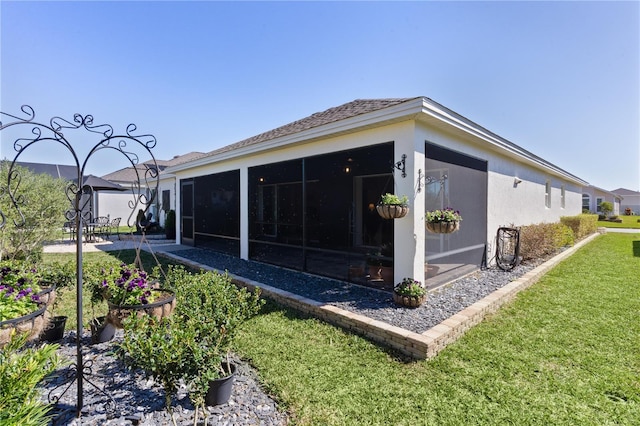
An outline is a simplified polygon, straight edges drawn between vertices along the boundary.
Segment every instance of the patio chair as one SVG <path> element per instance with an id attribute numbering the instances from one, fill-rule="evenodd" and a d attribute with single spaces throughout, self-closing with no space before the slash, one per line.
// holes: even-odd
<path id="1" fill-rule="evenodd" d="M 75 221 L 68 221 L 64 223 L 63 228 L 63 232 L 67 233 L 68 231 L 69 235 L 69 240 L 72 241 L 76 239 L 76 226 Z"/>
<path id="2" fill-rule="evenodd" d="M 102 238 L 108 237 L 108 233 L 110 221 L 109 217 L 101 216 L 94 219 L 91 223 L 93 228 L 92 230 L 93 236 L 99 236 Z"/>
<path id="3" fill-rule="evenodd" d="M 121 218 L 119 217 L 115 218 L 110 221 L 108 226 L 107 237 L 115 232 L 118 238 L 118 240 L 120 240 L 120 236 L 119 229 Z"/>

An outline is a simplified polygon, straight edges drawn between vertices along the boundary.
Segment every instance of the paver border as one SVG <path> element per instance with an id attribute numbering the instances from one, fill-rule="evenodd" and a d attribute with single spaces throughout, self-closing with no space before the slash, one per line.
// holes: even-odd
<path id="1" fill-rule="evenodd" d="M 249 279 L 229 273 L 233 282 L 252 290 L 259 286 L 263 296 L 283 305 L 297 310 L 370 339 L 381 344 L 397 350 L 406 355 L 419 359 L 429 359 L 434 357 L 448 345 L 456 341 L 469 329 L 480 322 L 489 314 L 496 312 L 500 307 L 514 299 L 517 294 L 533 285 L 552 268 L 600 235 L 600 233 L 594 233 L 518 278 L 422 333 L 417 333 L 346 310 Z M 163 253 L 167 256 L 186 264 L 207 270 L 216 270 L 215 268 L 187 259 L 173 253 Z"/>

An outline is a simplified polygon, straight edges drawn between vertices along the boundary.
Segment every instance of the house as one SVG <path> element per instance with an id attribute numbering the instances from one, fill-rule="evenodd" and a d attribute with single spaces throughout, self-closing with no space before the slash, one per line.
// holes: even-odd
<path id="1" fill-rule="evenodd" d="M 623 188 L 619 188 L 612 191 L 614 193 L 624 198 L 620 206 L 620 213 L 623 214 L 628 207 L 634 215 L 640 215 L 640 192 L 627 189 Z"/>
<path id="2" fill-rule="evenodd" d="M 206 155 L 201 152 L 192 152 L 187 154 L 174 156 L 171 160 L 151 160 L 132 166 L 123 168 L 101 177 L 131 190 L 124 193 L 105 192 L 98 194 L 97 204 L 103 213 L 110 212 L 111 217 L 123 217 L 122 225 L 127 224 L 132 227 L 136 226 L 137 209 L 145 210 L 148 200 L 152 200 L 148 210 L 153 215 L 153 219 L 163 225 L 165 213 L 170 209 L 175 209 L 175 202 L 171 195 L 175 193 L 175 178 L 170 174 L 163 171 L 168 167 L 179 164 Z M 139 193 L 144 197 L 143 204 L 136 204 L 136 197 Z M 139 182 L 140 188 L 132 188 L 133 182 Z M 151 171 L 156 166 L 158 171 L 158 176 Z M 153 193 L 157 188 L 158 194 Z M 133 204 L 137 206 L 132 208 Z"/>
<path id="3" fill-rule="evenodd" d="M 590 185 L 583 188 L 582 201 L 582 210 L 594 213 L 601 213 L 601 203 L 606 201 L 611 203 L 613 207 L 612 215 L 619 215 L 621 211 L 621 203 L 623 198 L 615 191 L 610 191 Z"/>
<path id="4" fill-rule="evenodd" d="M 127 189 L 118 184 L 108 180 L 92 175 L 85 175 L 82 179 L 83 185 L 90 185 L 94 191 L 93 196 L 83 195 L 83 201 L 81 201 L 84 210 L 93 218 L 101 216 L 107 216 L 107 213 L 101 214 L 99 206 L 99 196 L 106 197 L 115 194 L 120 194 Z M 55 178 L 62 179 L 71 183 L 77 183 L 79 172 L 77 166 L 44 163 L 22 162 L 14 162 L 16 166 L 23 167 L 36 174 L 46 174 Z M 112 214 L 112 218 L 119 217 Z"/>
<path id="5" fill-rule="evenodd" d="M 389 289 L 404 277 L 411 277 L 429 284 L 443 282 L 468 273 L 493 258 L 498 227 L 558 221 L 560 217 L 581 214 L 583 189 L 587 182 L 426 97 L 393 99 L 359 99 L 318 113 L 164 169 L 160 191 L 169 191 L 169 204 L 175 205 L 177 242 L 216 250 L 236 256 L 348 281 Z M 461 212 L 463 219 L 459 231 L 448 234 L 435 234 L 425 230 L 425 211 L 449 206 Z M 409 213 L 401 219 L 387 220 L 377 215 L 375 207 L 381 195 L 387 192 L 409 196 Z"/>

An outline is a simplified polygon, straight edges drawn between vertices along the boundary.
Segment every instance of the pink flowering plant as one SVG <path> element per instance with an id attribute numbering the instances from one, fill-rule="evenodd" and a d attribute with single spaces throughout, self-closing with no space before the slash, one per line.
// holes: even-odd
<path id="1" fill-rule="evenodd" d="M 459 211 L 454 209 L 450 207 L 445 207 L 447 208 L 441 209 L 432 210 L 426 212 L 426 221 L 431 223 L 448 222 L 455 222 L 463 220 Z"/>
<path id="2" fill-rule="evenodd" d="M 155 283 L 147 273 L 142 270 L 123 263 L 119 268 L 102 269 L 103 277 L 100 285 L 102 296 L 108 301 L 115 305 L 125 306 L 140 305 L 144 305 L 153 302 L 152 292 Z"/>
<path id="3" fill-rule="evenodd" d="M 23 268 L 16 264 L 6 263 L 0 267 L 0 321 L 16 318 L 26 315 L 34 311 L 38 308 L 40 300 L 37 294 L 40 290 L 38 273 L 36 269 L 31 267 Z"/>

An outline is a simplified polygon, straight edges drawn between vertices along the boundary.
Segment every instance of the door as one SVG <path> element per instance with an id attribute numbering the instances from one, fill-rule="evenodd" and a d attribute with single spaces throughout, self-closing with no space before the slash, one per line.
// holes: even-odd
<path id="1" fill-rule="evenodd" d="M 180 227 L 181 243 L 187 245 L 194 246 L 194 219 L 193 215 L 194 209 L 194 184 L 192 179 L 187 180 L 181 180 L 181 225 Z"/>

